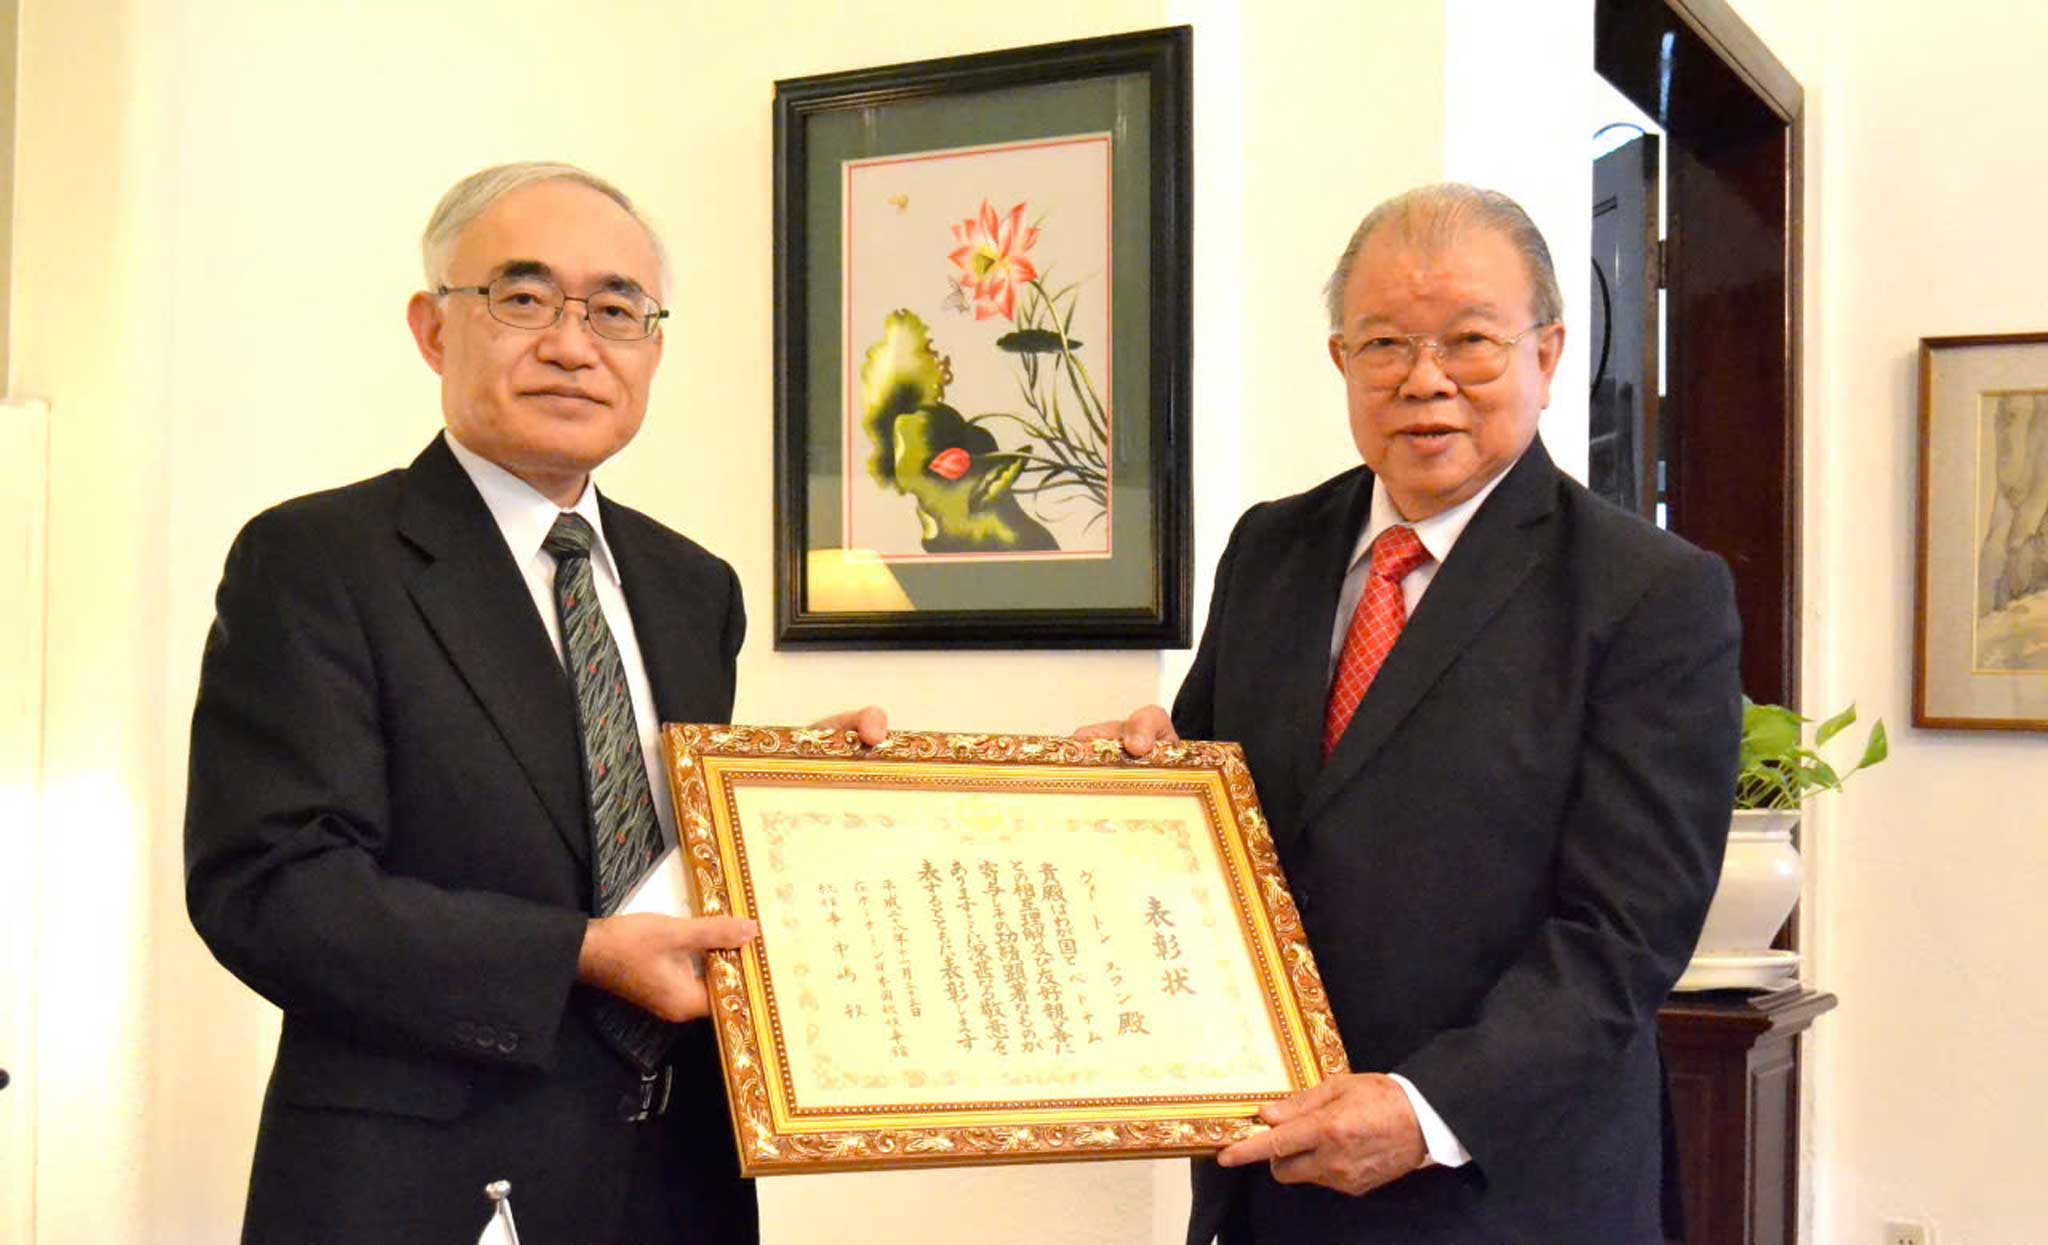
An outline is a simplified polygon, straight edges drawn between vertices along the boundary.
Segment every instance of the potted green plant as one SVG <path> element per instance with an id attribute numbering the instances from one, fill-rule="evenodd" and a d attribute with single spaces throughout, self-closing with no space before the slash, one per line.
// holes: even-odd
<path id="1" fill-rule="evenodd" d="M 1809 746 L 1805 729 L 1813 723 L 1782 705 L 1758 705 L 1745 697 L 1735 808 L 1721 877 L 1692 961 L 1678 987 L 1682 989 L 1737 987 L 1770 988 L 1789 983 L 1797 970 L 1797 954 L 1769 948 L 1799 897 L 1803 874 L 1802 861 L 1792 835 L 1803 802 L 1817 792 L 1841 789 L 1846 778 L 1886 759 L 1889 747 L 1882 720 L 1873 724 L 1856 765 L 1841 772 L 1818 751 L 1857 721 L 1854 703 L 1818 724 Z"/>
<path id="2" fill-rule="evenodd" d="M 1864 750 L 1855 767 L 1840 773 L 1817 752 L 1858 719 L 1854 703 L 1818 725 L 1811 748 L 1803 742 L 1803 728 L 1810 720 L 1781 705 L 1757 705 L 1745 695 L 1742 738 L 1735 801 L 1736 810 L 1789 810 L 1795 812 L 1807 797 L 1823 790 L 1840 790 L 1846 778 L 1887 758 L 1888 742 L 1882 720 L 1875 723 L 1866 738 Z"/>

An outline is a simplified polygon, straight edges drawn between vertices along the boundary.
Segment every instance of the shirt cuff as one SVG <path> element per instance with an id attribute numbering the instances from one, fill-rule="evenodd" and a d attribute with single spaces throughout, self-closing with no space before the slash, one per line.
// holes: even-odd
<path id="1" fill-rule="evenodd" d="M 1389 1073 L 1389 1077 L 1397 1084 L 1406 1097 L 1419 1123 L 1429 1161 L 1444 1167 L 1460 1167 L 1470 1162 L 1470 1154 L 1442 1118 L 1429 1104 L 1412 1082 L 1400 1073 Z"/>

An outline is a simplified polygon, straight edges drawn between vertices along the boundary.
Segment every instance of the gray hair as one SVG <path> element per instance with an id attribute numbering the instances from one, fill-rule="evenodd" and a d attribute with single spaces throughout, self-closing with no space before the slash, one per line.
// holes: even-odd
<path id="1" fill-rule="evenodd" d="M 1366 215 L 1351 236 L 1323 290 L 1331 332 L 1341 331 L 1343 295 L 1356 262 L 1368 239 L 1381 227 L 1399 228 L 1403 243 L 1432 252 L 1449 246 L 1469 227 L 1492 229 L 1506 239 L 1522 259 L 1531 282 L 1531 309 L 1538 323 L 1561 323 L 1564 304 L 1547 244 L 1522 206 L 1505 194 L 1460 183 L 1439 183 L 1415 188 L 1380 203 Z"/>
<path id="2" fill-rule="evenodd" d="M 613 184 L 583 169 L 565 163 L 532 161 L 504 164 L 486 168 L 464 178 L 448 190 L 433 211 L 421 239 L 424 272 L 429 290 L 448 284 L 447 264 L 456 242 L 465 229 L 504 196 L 537 183 L 564 181 L 581 185 L 602 194 L 623 209 L 644 230 L 659 260 L 663 299 L 667 297 L 670 267 L 666 250 L 653 225 L 634 206 L 631 200 Z"/>

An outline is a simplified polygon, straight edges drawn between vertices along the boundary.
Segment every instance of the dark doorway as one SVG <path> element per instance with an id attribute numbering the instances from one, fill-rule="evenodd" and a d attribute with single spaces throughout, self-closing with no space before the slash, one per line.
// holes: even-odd
<path id="1" fill-rule="evenodd" d="M 1595 69 L 1665 131 L 1665 397 L 1653 416 L 1666 461 L 1664 488 L 1668 527 L 1726 559 L 1735 577 L 1742 620 L 1744 688 L 1755 700 L 1794 704 L 1797 692 L 1797 291 L 1802 93 L 1796 81 L 1722 0 L 1596 0 Z"/>
<path id="2" fill-rule="evenodd" d="M 1660 522 L 1662 459 L 1658 419 L 1658 257 L 1659 139 L 1645 132 L 1594 161 L 1591 324 L 1591 388 L 1589 412 L 1589 484 L 1593 491 L 1622 507 Z"/>

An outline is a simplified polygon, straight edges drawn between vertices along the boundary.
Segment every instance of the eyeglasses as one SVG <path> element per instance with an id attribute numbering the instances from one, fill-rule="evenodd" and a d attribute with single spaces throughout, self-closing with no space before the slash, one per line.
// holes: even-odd
<path id="1" fill-rule="evenodd" d="M 559 321 L 567 301 L 583 302 L 585 322 L 597 336 L 614 341 L 637 341 L 650 337 L 669 312 L 648 296 L 635 290 L 604 290 L 584 298 L 566 296 L 558 284 L 549 277 L 529 274 L 501 276 L 487 286 L 439 287 L 436 295 L 475 294 L 484 296 L 490 317 L 508 326 L 535 331 L 548 329 Z"/>
<path id="2" fill-rule="evenodd" d="M 1397 387 L 1411 373 L 1421 348 L 1426 344 L 1434 354 L 1438 366 L 1447 379 L 1460 386 L 1482 384 L 1495 380 L 1507 370 L 1511 349 L 1525 337 L 1555 322 L 1549 321 L 1536 323 L 1507 340 L 1476 330 L 1463 330 L 1442 338 L 1434 334 L 1384 334 L 1367 337 L 1346 349 L 1361 378 L 1371 383 Z"/>

